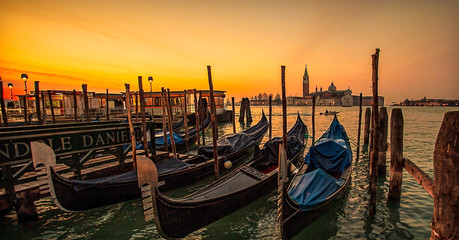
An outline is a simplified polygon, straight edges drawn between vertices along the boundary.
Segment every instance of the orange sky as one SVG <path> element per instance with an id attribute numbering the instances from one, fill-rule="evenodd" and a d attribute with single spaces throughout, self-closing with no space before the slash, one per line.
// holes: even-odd
<path id="1" fill-rule="evenodd" d="M 380 94 L 386 97 L 386 104 L 408 99 L 431 98 L 459 98 L 459 13 L 459 1 L 429 1 L 425 0 L 387 1 L 350 0 L 346 1 L 263 1 L 259 0 L 249 1 L 174 1 L 134 0 L 130 1 L 8 0 L 0 0 L 0 75 L 6 88 L 7 83 L 13 83 L 15 92 L 23 94 L 24 83 L 20 78 L 21 72 L 29 75 L 28 90 L 33 89 L 33 81 L 40 81 L 41 89 L 81 90 L 81 83 L 87 83 L 89 91 L 104 92 L 107 87 L 111 93 L 123 91 L 124 83 L 130 83 L 132 88 L 137 89 L 137 76 L 144 76 L 144 90 L 150 90 L 146 77 L 153 76 L 153 92 L 163 87 L 179 90 L 192 88 L 208 89 L 206 66 L 211 64 L 214 89 L 227 91 L 227 97 L 250 97 L 264 92 L 276 94 L 280 92 L 280 65 L 286 65 L 287 95 L 298 95 L 302 94 L 302 76 L 307 63 L 312 91 L 317 86 L 326 89 L 332 80 L 339 90 L 350 87 L 354 94 L 371 95 L 371 55 L 377 47 L 381 49 L 380 60 Z M 5 89 L 5 97 L 9 97 L 9 90 Z"/>

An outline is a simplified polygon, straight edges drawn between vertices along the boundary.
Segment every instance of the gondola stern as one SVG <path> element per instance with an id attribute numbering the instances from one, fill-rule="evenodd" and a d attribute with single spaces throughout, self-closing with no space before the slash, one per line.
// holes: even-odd
<path id="1" fill-rule="evenodd" d="M 141 191 L 143 208 L 146 222 L 154 220 L 158 231 L 164 237 L 169 238 L 164 232 L 161 227 L 158 214 L 158 209 L 156 200 L 158 192 L 158 174 L 156 166 L 152 161 L 152 160 L 144 156 L 137 156 L 137 161 L 138 185 Z"/>

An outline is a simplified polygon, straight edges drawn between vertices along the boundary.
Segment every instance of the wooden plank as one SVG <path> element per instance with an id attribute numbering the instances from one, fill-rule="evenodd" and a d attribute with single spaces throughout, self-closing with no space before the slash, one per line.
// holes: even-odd
<path id="1" fill-rule="evenodd" d="M 405 169 L 429 194 L 429 195 L 433 197 L 434 195 L 434 186 L 433 179 L 423 171 L 416 165 L 410 160 L 407 158 L 403 158 L 403 165 Z"/>

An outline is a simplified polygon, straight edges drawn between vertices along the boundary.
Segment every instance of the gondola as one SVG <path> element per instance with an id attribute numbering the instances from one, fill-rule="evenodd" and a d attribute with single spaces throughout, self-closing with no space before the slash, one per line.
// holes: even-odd
<path id="1" fill-rule="evenodd" d="M 350 181 L 352 161 L 352 153 L 347 134 L 344 128 L 335 116 L 329 128 L 308 151 L 303 165 L 293 177 L 283 194 L 282 215 L 280 226 L 283 240 L 292 238 L 332 207 L 334 202 L 345 193 Z"/>
<path id="2" fill-rule="evenodd" d="M 207 186 L 183 198 L 175 199 L 167 197 L 162 194 L 151 176 L 157 175 L 155 165 L 146 159 L 139 161 L 139 169 L 151 169 L 147 175 L 139 174 L 139 186 L 150 186 L 150 188 L 142 188 L 147 199 L 143 201 L 146 219 L 148 220 L 153 218 L 153 214 L 158 231 L 165 237 L 180 238 L 234 212 L 256 200 L 277 187 L 277 179 L 278 155 L 279 145 L 282 141 L 281 136 L 270 140 L 264 145 L 263 149 L 256 154 L 252 160 L 229 173 L 223 177 Z M 305 132 L 307 131 L 306 126 L 298 115 L 297 121 L 288 133 L 288 156 L 290 160 L 303 158 L 304 149 L 305 145 L 304 140 Z"/>
<path id="3" fill-rule="evenodd" d="M 327 111 L 319 114 L 321 115 L 325 115 L 326 116 L 332 115 L 336 115 L 340 112 L 338 111 Z"/>
<path id="4" fill-rule="evenodd" d="M 40 187 L 44 190 L 49 189 L 51 195 L 56 205 L 62 210 L 71 212 L 74 211 L 82 211 L 141 197 L 140 190 L 137 183 L 137 173 L 135 170 L 107 177 L 85 180 L 68 179 L 61 176 L 55 172 L 54 167 L 56 163 L 56 157 L 52 149 L 46 144 L 39 142 L 31 142 L 32 157 L 35 169 L 39 172 L 46 168 L 46 184 Z M 201 155 L 199 155 L 183 161 L 174 158 L 163 160 L 157 164 L 159 173 L 160 189 L 166 191 L 192 183 L 193 181 L 213 173 L 214 169 L 214 160 Z M 236 148 L 232 152 L 219 156 L 220 165 L 223 171 L 223 162 L 228 160 L 236 163 L 250 157 L 254 152 L 254 147 L 258 146 L 267 130 L 268 124 L 265 115 L 256 126 L 251 127 L 256 132 L 260 132 L 263 134 L 257 139 L 253 139 Z"/>

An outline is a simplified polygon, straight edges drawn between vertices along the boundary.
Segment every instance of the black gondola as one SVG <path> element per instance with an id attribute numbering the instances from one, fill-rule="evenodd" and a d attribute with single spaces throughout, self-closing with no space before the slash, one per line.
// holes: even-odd
<path id="1" fill-rule="evenodd" d="M 49 189 L 51 195 L 55 203 L 61 210 L 68 211 L 82 211 L 141 197 L 140 190 L 137 183 L 137 173 L 135 170 L 107 177 L 85 180 L 68 179 L 61 176 L 55 172 L 54 167 L 56 163 L 56 158 L 54 152 L 48 145 L 38 142 L 31 142 L 32 157 L 36 171 L 43 171 L 38 167 L 44 165 L 46 172 L 47 183 L 40 188 L 44 190 Z M 183 161 L 176 159 L 167 159 L 158 163 L 159 180 L 161 185 L 160 190 L 165 191 L 192 183 L 193 181 L 213 173 L 214 169 L 214 160 L 201 155 L 199 155 Z M 236 163 L 253 155 L 255 146 L 258 146 L 267 130 L 268 123 L 264 114 L 259 123 L 250 129 L 261 134 L 255 134 L 258 138 L 245 142 L 245 145 L 240 145 L 231 152 L 219 157 L 220 166 L 223 170 L 224 161 L 229 160 Z M 242 136 L 246 133 L 240 133 Z"/>
<path id="2" fill-rule="evenodd" d="M 261 197 L 276 188 L 277 183 L 278 151 L 282 138 L 278 137 L 270 140 L 264 145 L 263 149 L 256 154 L 252 160 L 229 173 L 223 177 L 207 186 L 183 198 L 177 199 L 170 198 L 163 195 L 152 177 L 157 175 L 155 165 L 146 159 L 139 160 L 139 169 L 151 169 L 147 175 L 143 175 L 139 172 L 139 186 L 144 186 L 143 190 L 143 195 L 147 198 L 143 200 L 145 212 L 146 220 L 152 219 L 154 214 L 155 222 L 158 230 L 165 237 L 180 238 L 236 211 Z M 305 133 L 307 130 L 305 125 L 298 114 L 297 122 L 288 133 L 288 155 L 290 160 L 298 158 L 302 159 L 305 145 L 304 140 Z"/>
<path id="3" fill-rule="evenodd" d="M 339 122 L 335 116 L 329 128 L 313 146 L 309 150 L 303 165 L 292 179 L 287 189 L 283 192 L 282 217 L 280 222 L 282 239 L 291 239 L 327 211 L 338 198 L 344 194 L 350 181 L 352 158 L 352 153 L 347 134 L 344 128 Z"/>

